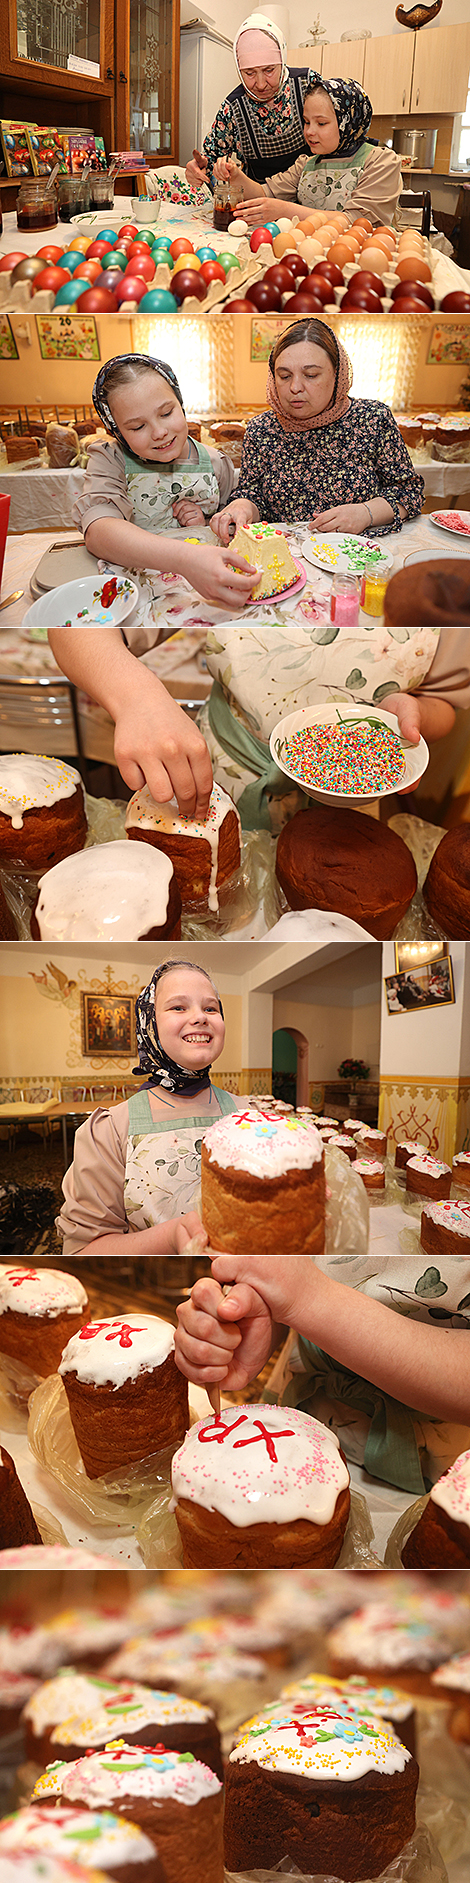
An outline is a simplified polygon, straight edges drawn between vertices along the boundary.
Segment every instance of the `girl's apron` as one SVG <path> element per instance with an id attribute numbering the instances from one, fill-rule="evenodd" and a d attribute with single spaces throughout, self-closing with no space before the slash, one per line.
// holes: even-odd
<path id="1" fill-rule="evenodd" d="M 358 186 L 363 168 L 376 146 L 365 141 L 353 156 L 337 158 L 333 154 L 324 158 L 309 158 L 300 177 L 298 188 L 298 201 L 303 206 L 335 212 L 346 208 L 349 200 Z"/>
<path id="2" fill-rule="evenodd" d="M 301 1338 L 298 1343 L 302 1371 L 295 1372 L 284 1396 L 284 1403 L 299 1406 L 335 1429 L 349 1462 L 364 1466 L 370 1475 L 420 1497 L 470 1444 L 470 1426 L 462 1426 L 410 1409 L 336 1362 L 313 1343 Z M 317 1265 L 326 1275 L 342 1282 L 406 1317 L 441 1328 L 466 1328 L 470 1332 L 470 1262 L 461 1257 L 443 1256 L 439 1268 L 422 1257 L 389 1257 L 384 1263 L 369 1257 L 316 1258 Z"/>
<path id="3" fill-rule="evenodd" d="M 248 630 L 246 622 L 219 623 L 207 632 L 206 661 L 215 683 L 209 701 L 202 709 L 198 722 L 208 745 L 216 782 L 231 795 L 238 807 L 244 829 L 276 829 L 307 801 L 300 789 L 288 785 L 269 754 L 269 736 L 279 720 L 299 708 L 338 700 L 387 706 L 387 696 L 397 691 L 414 691 L 425 679 L 436 654 L 440 629 L 430 628 L 324 627 L 290 618 L 287 625 Z"/>
<path id="4" fill-rule="evenodd" d="M 171 1127 L 167 1120 L 153 1120 L 148 1091 L 143 1088 L 129 1098 L 129 1128 L 124 1185 L 124 1202 L 126 1217 L 131 1231 L 139 1231 L 184 1214 L 191 1208 L 200 1179 L 201 1146 L 204 1133 L 220 1114 L 225 1115 L 237 1109 L 237 1102 L 227 1091 L 213 1086 L 212 1091 L 219 1105 L 212 1118 L 209 1114 L 193 1116 L 190 1122 L 174 1113 Z"/>
<path id="5" fill-rule="evenodd" d="M 176 520 L 173 514 L 173 505 L 182 498 L 199 503 L 206 518 L 217 513 L 220 502 L 219 486 L 209 451 L 194 439 L 198 462 L 173 463 L 167 466 L 155 464 L 144 469 L 140 460 L 124 451 L 127 487 L 133 507 L 133 522 L 141 528 L 157 533 L 176 528 Z"/>

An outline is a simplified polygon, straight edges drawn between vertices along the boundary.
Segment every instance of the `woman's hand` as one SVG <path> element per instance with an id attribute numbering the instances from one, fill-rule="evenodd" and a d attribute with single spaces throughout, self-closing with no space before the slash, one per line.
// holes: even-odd
<path id="1" fill-rule="evenodd" d="M 114 748 L 116 762 L 125 781 L 133 792 L 146 784 L 157 803 L 167 802 L 175 795 L 181 812 L 204 820 L 207 814 L 212 786 L 212 768 L 206 743 L 198 728 L 162 685 L 148 670 L 135 662 L 135 674 L 130 673 L 128 693 L 122 694 L 116 711 Z"/>
<path id="2" fill-rule="evenodd" d="M 228 545 L 234 530 L 243 525 L 260 519 L 257 508 L 251 501 L 243 499 L 235 499 L 222 510 L 216 513 L 210 520 L 210 526 L 223 545 Z"/>
<path id="3" fill-rule="evenodd" d="M 321 529 L 326 532 L 345 531 L 353 533 L 361 533 L 365 530 L 371 528 L 371 516 L 369 504 L 360 504 L 340 505 L 323 512 L 315 513 L 309 522 L 308 528 L 316 530 Z"/>
<path id="4" fill-rule="evenodd" d="M 191 187 L 196 189 L 208 182 L 207 173 L 207 160 L 202 157 L 201 153 L 197 153 L 197 159 L 193 153 L 193 157 L 188 163 L 185 170 L 186 179 Z"/>
<path id="5" fill-rule="evenodd" d="M 228 1392 L 242 1390 L 257 1375 L 271 1352 L 273 1340 L 273 1324 L 270 1311 L 254 1289 L 238 1287 L 235 1301 L 232 1296 L 225 1297 L 217 1283 L 209 1278 L 203 1278 L 195 1284 L 190 1299 L 177 1308 L 178 1326 L 175 1339 L 175 1358 L 180 1371 L 195 1383 L 205 1385 L 220 1382 Z"/>
<path id="6" fill-rule="evenodd" d="M 243 218 L 251 229 L 265 226 L 266 221 L 273 222 L 280 216 L 289 218 L 297 214 L 297 203 L 278 202 L 265 194 L 261 196 L 250 196 L 243 199 L 238 205 L 234 214 Z"/>
<path id="7" fill-rule="evenodd" d="M 225 156 L 219 156 L 216 160 L 213 167 L 213 181 L 228 181 L 232 170 L 238 167 L 233 164 L 233 160 Z"/>
<path id="8" fill-rule="evenodd" d="M 207 1234 L 201 1219 L 196 1211 L 189 1211 L 181 1217 L 174 1219 L 174 1229 L 173 1236 L 175 1253 L 183 1253 L 191 1242 L 197 1237 L 200 1242 L 200 1254 L 206 1250 L 208 1242 Z"/>
<path id="9" fill-rule="evenodd" d="M 229 549 L 207 547 L 203 545 L 193 553 L 193 569 L 188 577 L 203 597 L 209 602 L 227 609 L 242 609 L 251 599 L 252 591 L 259 579 L 259 571 Z"/>
<path id="10" fill-rule="evenodd" d="M 194 501 L 190 499 L 181 498 L 172 506 L 173 514 L 179 525 L 185 527 L 192 525 L 199 528 L 204 527 L 206 519 L 200 505 Z"/>

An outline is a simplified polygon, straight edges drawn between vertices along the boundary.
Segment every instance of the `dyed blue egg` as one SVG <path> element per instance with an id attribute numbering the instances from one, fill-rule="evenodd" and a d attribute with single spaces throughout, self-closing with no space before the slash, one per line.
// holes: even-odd
<path id="1" fill-rule="evenodd" d="M 275 222 L 267 222 L 262 226 L 270 231 L 274 238 L 274 236 L 280 233 L 279 225 Z"/>
<path id="2" fill-rule="evenodd" d="M 67 271 L 73 274 L 80 263 L 84 259 L 81 251 L 69 250 L 59 259 L 56 265 L 62 269 Z"/>
<path id="3" fill-rule="evenodd" d="M 170 246 L 170 235 L 160 235 L 154 239 L 152 246 L 160 248 Z"/>
<path id="4" fill-rule="evenodd" d="M 90 285 L 92 284 L 81 279 L 72 279 L 68 281 L 59 289 L 54 301 L 54 308 L 75 303 Z"/>
<path id="5" fill-rule="evenodd" d="M 142 298 L 139 305 L 139 312 L 178 312 L 178 305 L 176 300 L 169 290 L 158 288 L 156 289 L 150 289 Z"/>
<path id="6" fill-rule="evenodd" d="M 196 250 L 196 254 L 203 264 L 207 260 L 217 259 L 216 251 L 210 247 L 201 247 Z"/>
<path id="7" fill-rule="evenodd" d="M 102 229 L 97 236 L 93 236 L 93 240 L 105 241 L 110 243 L 111 245 L 116 246 L 118 239 L 116 230 L 107 228 L 109 229 Z"/>

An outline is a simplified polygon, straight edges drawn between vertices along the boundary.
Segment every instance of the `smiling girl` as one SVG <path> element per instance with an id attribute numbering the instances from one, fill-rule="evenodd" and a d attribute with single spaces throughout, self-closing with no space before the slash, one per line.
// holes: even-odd
<path id="1" fill-rule="evenodd" d="M 299 221 L 307 219 L 313 208 L 327 213 L 342 211 L 352 224 L 357 216 L 366 215 L 374 226 L 391 224 L 401 188 L 400 159 L 392 149 L 381 147 L 367 138 L 373 111 L 371 101 L 356 81 L 326 80 L 315 74 L 305 94 L 303 116 L 304 136 L 310 155 L 299 154 L 289 169 L 266 178 L 261 190 L 245 175 L 243 181 L 243 215 L 252 228 L 263 222 L 268 197 L 270 220 L 289 214 L 288 203 L 294 203 Z"/>
<path id="2" fill-rule="evenodd" d="M 63 1254 L 127 1254 L 131 1232 L 134 1254 L 180 1253 L 195 1234 L 203 1231 L 199 1215 L 190 1207 L 199 1183 L 201 1142 L 205 1129 L 221 1115 L 236 1110 L 238 1101 L 210 1082 L 210 1067 L 223 1051 L 225 1027 L 222 1003 L 208 974 L 194 963 L 168 960 L 160 965 L 136 1003 L 136 1027 L 139 1061 L 138 1076 L 146 1075 L 146 1084 L 128 1099 L 109 1110 L 100 1108 L 76 1131 L 73 1163 L 62 1182 L 65 1201 L 56 1225 L 64 1238 Z"/>

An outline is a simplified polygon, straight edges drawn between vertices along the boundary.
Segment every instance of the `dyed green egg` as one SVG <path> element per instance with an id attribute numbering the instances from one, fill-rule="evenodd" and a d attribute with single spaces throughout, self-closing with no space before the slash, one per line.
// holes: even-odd
<path id="1" fill-rule="evenodd" d="M 78 279 L 74 278 L 65 282 L 63 286 L 59 289 L 54 301 L 54 308 L 69 304 L 75 303 L 84 292 L 88 284 L 82 278 Z"/>
<path id="2" fill-rule="evenodd" d="M 134 240 L 138 240 L 139 242 L 143 242 L 151 248 L 153 245 L 155 240 L 153 230 L 149 229 L 141 229 L 140 227 L 138 235 Z"/>
<path id="3" fill-rule="evenodd" d="M 160 245 L 157 249 L 155 245 L 150 252 L 157 268 L 161 264 L 167 265 L 172 272 L 174 265 L 174 259 L 169 248 L 164 247 Z"/>
<path id="4" fill-rule="evenodd" d="M 221 252 L 223 253 L 218 253 L 216 259 L 223 266 L 226 275 L 231 268 L 241 269 L 241 265 L 240 260 L 234 254 L 227 252 Z"/>
<path id="5" fill-rule="evenodd" d="M 151 289 L 141 298 L 139 306 L 139 312 L 178 312 L 178 306 L 177 302 L 173 295 L 166 289 L 157 288 Z"/>
<path id="6" fill-rule="evenodd" d="M 108 266 L 119 266 L 123 271 L 127 268 L 129 257 L 124 251 L 116 247 L 108 254 L 104 254 L 101 258 L 102 268 L 104 269 Z"/>

